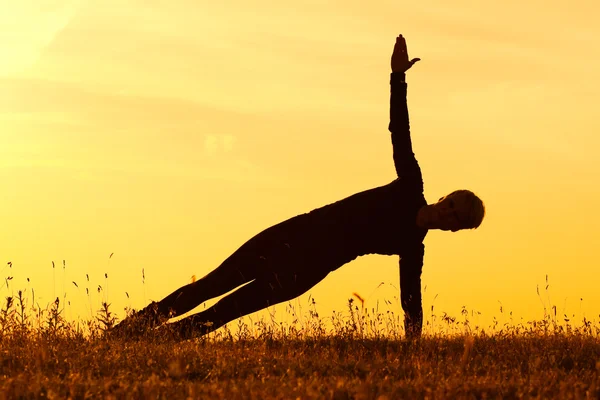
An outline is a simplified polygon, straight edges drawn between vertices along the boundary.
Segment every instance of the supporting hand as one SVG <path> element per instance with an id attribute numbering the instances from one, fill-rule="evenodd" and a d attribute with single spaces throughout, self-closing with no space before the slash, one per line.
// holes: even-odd
<path id="1" fill-rule="evenodd" d="M 399 35 L 396 39 L 396 41 L 391 59 L 391 64 L 392 72 L 405 72 L 409 69 L 418 61 L 420 61 L 420 58 L 415 58 L 409 61 L 406 42 L 403 36 Z"/>

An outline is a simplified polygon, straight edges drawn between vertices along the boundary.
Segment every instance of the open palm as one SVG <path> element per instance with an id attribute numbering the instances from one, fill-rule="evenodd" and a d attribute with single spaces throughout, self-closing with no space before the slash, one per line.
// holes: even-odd
<path id="1" fill-rule="evenodd" d="M 420 60 L 420 58 L 415 58 L 409 61 L 406 42 L 403 36 L 399 35 L 396 39 L 396 41 L 391 59 L 391 67 L 393 72 L 405 72 L 412 67 L 413 64 Z"/>

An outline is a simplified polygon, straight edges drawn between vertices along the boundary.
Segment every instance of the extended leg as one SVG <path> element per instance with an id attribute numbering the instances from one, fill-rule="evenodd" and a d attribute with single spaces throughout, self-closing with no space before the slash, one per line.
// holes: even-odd
<path id="1" fill-rule="evenodd" d="M 217 268 L 196 282 L 184 286 L 176 290 L 159 302 L 154 302 L 138 312 L 131 318 L 125 319 L 113 330 L 116 335 L 120 331 L 130 334 L 139 334 L 160 324 L 170 318 L 181 315 L 191 310 L 205 301 L 224 294 L 256 278 L 261 272 L 264 267 L 261 259 L 241 249 L 232 255 Z"/>
<path id="2" fill-rule="evenodd" d="M 181 315 L 191 310 L 209 299 L 220 296 L 250 281 L 256 277 L 257 272 L 251 266 L 233 262 L 225 262 L 215 270 L 199 280 L 179 288 L 156 304 L 157 311 L 161 316 L 176 317 Z M 248 259 L 245 263 L 252 262 Z"/>
<path id="3" fill-rule="evenodd" d="M 289 245 L 283 238 L 290 236 L 296 229 L 293 220 L 289 220 L 265 230 L 248 241 L 212 272 L 196 282 L 185 286 L 175 291 L 154 306 L 158 314 L 162 316 L 177 317 L 191 310 L 205 301 L 224 294 L 237 287 L 260 277 L 267 277 L 267 282 L 275 279 L 270 271 L 277 268 L 285 260 L 293 260 L 300 256 L 293 253 Z M 286 280 L 285 284 L 286 290 L 304 284 L 289 272 L 285 272 L 280 279 Z"/>
<path id="4" fill-rule="evenodd" d="M 227 259 L 216 269 L 198 281 L 180 288 L 159 302 L 154 302 L 130 318 L 123 321 L 112 330 L 116 333 L 139 334 L 162 323 L 169 318 L 181 315 L 191 310 L 205 301 L 224 294 L 237 287 L 265 275 L 266 271 L 271 271 L 273 266 L 280 264 L 282 260 L 292 260 L 297 259 L 298 254 L 293 254 L 292 248 L 288 242 L 290 238 L 295 238 L 298 234 L 298 229 L 303 229 L 304 225 L 297 222 L 302 220 L 293 218 L 271 227 L 258 234 L 243 245 Z"/>
<path id="5" fill-rule="evenodd" d="M 274 226 L 263 231 L 248 241 L 235 252 L 216 269 L 198 281 L 180 288 L 156 304 L 155 308 L 158 314 L 162 316 L 177 317 L 191 310 L 205 301 L 222 295 L 265 274 L 278 260 L 287 259 L 295 256 L 290 253 L 290 248 L 281 240 L 296 228 L 288 221 Z"/>
<path id="6" fill-rule="evenodd" d="M 325 278 L 328 272 L 307 272 L 296 274 L 291 272 L 279 273 L 269 273 L 251 282 L 222 299 L 212 307 L 204 311 L 169 325 L 181 334 L 182 338 L 192 337 L 194 333 L 202 335 L 212 331 L 235 319 L 273 305 L 290 300 L 302 294 Z"/>

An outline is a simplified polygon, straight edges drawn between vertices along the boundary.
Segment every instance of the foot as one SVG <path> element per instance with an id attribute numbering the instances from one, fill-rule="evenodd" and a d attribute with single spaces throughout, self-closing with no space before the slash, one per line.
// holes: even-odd
<path id="1" fill-rule="evenodd" d="M 111 337 L 120 337 L 131 338 L 143 336 L 144 334 L 162 324 L 167 319 L 162 317 L 158 312 L 157 302 L 152 302 L 150 305 L 126 318 L 109 331 Z"/>

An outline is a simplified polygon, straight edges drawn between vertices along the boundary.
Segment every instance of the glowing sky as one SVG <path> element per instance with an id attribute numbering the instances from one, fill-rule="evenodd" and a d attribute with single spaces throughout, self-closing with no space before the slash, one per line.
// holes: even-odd
<path id="1" fill-rule="evenodd" d="M 433 201 L 457 188 L 469 188 L 483 197 L 489 213 L 479 230 L 456 233 L 430 232 L 427 238 L 423 279 L 426 315 L 435 298 L 435 309 L 456 315 L 463 306 L 499 317 L 499 305 L 526 319 L 542 317 L 543 308 L 535 289 L 549 274 L 551 302 L 561 311 L 591 318 L 599 314 L 597 237 L 600 171 L 597 107 L 600 90 L 600 29 L 595 20 L 600 6 L 593 2 L 442 2 L 400 6 L 400 2 L 242 1 L 14 1 L 2 0 L 0 6 L 0 261 L 14 263 L 0 271 L 15 278 L 1 289 L 4 296 L 29 287 L 35 288 L 41 305 L 66 292 L 71 315 L 87 316 L 105 298 L 120 312 L 127 305 L 139 308 L 213 269 L 243 242 L 271 224 L 394 179 L 388 125 L 389 59 L 396 34 L 406 35 L 410 56 L 423 58 L 408 74 L 410 115 L 414 147 L 423 171 L 427 199 Z M 323 316 L 343 309 L 353 291 L 369 297 L 368 306 L 383 298 L 397 301 L 398 257 L 365 256 L 337 271 L 311 291 Z M 83 288 L 93 290 L 89 300 Z"/>

